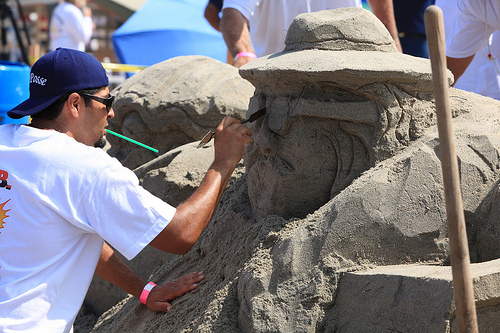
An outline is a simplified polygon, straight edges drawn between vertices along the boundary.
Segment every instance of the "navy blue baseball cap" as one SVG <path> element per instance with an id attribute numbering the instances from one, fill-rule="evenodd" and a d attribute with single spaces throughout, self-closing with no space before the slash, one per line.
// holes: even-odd
<path id="1" fill-rule="evenodd" d="M 40 57 L 32 67 L 30 77 L 30 84 L 29 88 L 30 94 L 29 98 L 8 112 L 10 118 L 17 119 L 37 113 L 49 106 L 65 93 L 88 89 L 105 87 L 109 85 L 109 80 L 105 70 L 100 62 L 93 56 L 84 52 L 76 50 L 63 48 L 59 48 Z"/>

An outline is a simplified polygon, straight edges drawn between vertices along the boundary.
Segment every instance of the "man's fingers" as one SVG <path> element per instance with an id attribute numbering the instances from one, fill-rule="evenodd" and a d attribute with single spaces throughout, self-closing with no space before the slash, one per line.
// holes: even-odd
<path id="1" fill-rule="evenodd" d="M 204 272 L 194 272 L 181 277 L 176 280 L 167 282 L 156 286 L 151 290 L 147 300 L 147 305 L 150 310 L 155 311 L 164 311 L 162 312 L 170 311 L 171 305 L 169 302 L 182 295 L 197 288 L 199 283 L 205 278 Z"/>
<path id="2" fill-rule="evenodd" d="M 240 121 L 234 118 L 227 116 L 226 116 L 219 125 L 218 128 L 221 131 L 227 128 L 229 128 L 237 131 L 244 135 L 250 136 L 253 134 L 252 133 L 248 127 Z"/>
<path id="3" fill-rule="evenodd" d="M 148 309 L 158 312 L 167 312 L 171 310 L 171 304 L 167 302 L 155 301 L 150 301 L 152 302 L 147 302 Z"/>
<path id="4" fill-rule="evenodd" d="M 186 283 L 197 283 L 201 281 L 205 278 L 205 276 L 203 272 L 192 272 L 194 273 L 185 274 L 187 275 L 181 277 L 176 280 L 177 282 Z"/>
<path id="5" fill-rule="evenodd" d="M 233 124 L 238 123 L 239 125 L 240 121 L 235 118 L 229 116 L 225 116 L 227 117 L 224 117 L 220 124 L 219 123 L 218 129 L 222 130 L 227 127 L 228 127 Z"/>
<path id="6" fill-rule="evenodd" d="M 253 134 L 252 133 L 249 128 L 245 125 L 241 125 L 241 132 L 244 136 L 251 137 L 252 137 Z"/>
<path id="7" fill-rule="evenodd" d="M 242 144 L 241 149 L 244 149 L 246 144 L 253 142 L 252 133 L 249 128 L 238 120 L 234 118 L 227 116 L 222 121 L 218 127 L 215 135 L 215 139 L 221 141 L 219 142 L 224 142 L 224 145 L 228 145 L 237 143 Z"/>
<path id="8" fill-rule="evenodd" d="M 173 282 L 168 282 L 160 286 L 158 292 L 162 294 L 162 298 L 166 301 L 170 301 L 185 294 L 187 292 L 196 289 L 198 285 L 196 281 L 185 281 L 181 282 L 175 281 L 171 281 Z"/>

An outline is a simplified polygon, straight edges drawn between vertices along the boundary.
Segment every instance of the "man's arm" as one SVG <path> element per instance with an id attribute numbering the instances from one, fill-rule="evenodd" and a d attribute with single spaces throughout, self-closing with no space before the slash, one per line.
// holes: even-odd
<path id="1" fill-rule="evenodd" d="M 128 266 L 121 258 L 117 256 L 112 248 L 106 243 L 104 243 L 96 270 L 95 274 L 119 287 L 123 290 L 139 299 L 143 289 L 147 282 Z M 205 276 L 202 272 L 195 272 L 186 275 L 176 280 L 167 282 L 156 286 L 151 290 L 146 302 L 149 309 L 155 311 L 169 311 L 171 307 L 170 301 L 181 296 L 187 292 L 196 289 L 199 282 L 203 280 Z"/>
<path id="2" fill-rule="evenodd" d="M 239 52 L 248 52 L 255 53 L 250 37 L 249 26 L 249 22 L 237 9 L 231 8 L 224 8 L 219 27 L 229 51 L 234 58 Z M 254 59 L 250 57 L 239 57 L 234 63 L 233 65 L 238 68 Z"/>
<path id="3" fill-rule="evenodd" d="M 87 45 L 90 41 L 92 36 L 94 25 L 93 27 L 92 14 L 91 10 L 88 6 L 83 12 L 75 6 L 76 7 L 69 7 L 74 9 L 65 12 L 64 14 L 67 15 L 64 20 L 66 21 L 64 27 L 72 37 L 76 41 L 82 41 Z"/>
<path id="4" fill-rule="evenodd" d="M 213 4 L 209 2 L 206 7 L 205 9 L 204 16 L 211 26 L 218 31 L 220 31 L 220 20 L 219 13 L 220 11 L 218 7 Z"/>
<path id="5" fill-rule="evenodd" d="M 167 226 L 150 244 L 154 247 L 163 251 L 176 254 L 184 254 L 189 251 L 208 224 L 218 204 L 232 173 L 243 155 L 247 144 L 253 142 L 250 130 L 236 119 L 227 116 L 218 127 L 215 133 L 215 158 L 199 187 L 186 201 L 177 207 L 175 215 Z"/>
<path id="6" fill-rule="evenodd" d="M 464 58 L 456 58 L 446 57 L 447 61 L 447 66 L 449 70 L 453 73 L 454 77 L 454 83 L 456 82 L 465 71 L 471 62 L 475 55 L 474 55 Z"/>
<path id="7" fill-rule="evenodd" d="M 367 0 L 368 3 L 372 12 L 386 27 L 393 39 L 399 52 L 402 52 L 402 49 L 398 35 L 398 32 L 394 15 L 393 0 Z"/>
<path id="8" fill-rule="evenodd" d="M 178 207 L 172 220 L 168 225 L 150 244 L 159 249 L 167 252 L 180 254 L 187 253 L 191 248 L 207 225 L 213 214 L 233 171 L 241 159 L 247 143 L 253 142 L 250 130 L 236 119 L 227 116 L 217 128 L 215 136 L 215 159 L 200 186 L 189 199 Z M 147 282 L 129 267 L 121 258 L 116 255 L 111 247 L 105 243 L 104 244 L 95 273 L 99 276 L 138 298 Z M 151 290 L 146 302 L 149 309 L 156 311 L 169 311 L 171 307 L 170 301 L 188 292 L 197 288 L 199 282 L 205 278 L 203 272 L 195 272 L 186 275 L 174 281 L 170 281 L 156 286 Z"/>

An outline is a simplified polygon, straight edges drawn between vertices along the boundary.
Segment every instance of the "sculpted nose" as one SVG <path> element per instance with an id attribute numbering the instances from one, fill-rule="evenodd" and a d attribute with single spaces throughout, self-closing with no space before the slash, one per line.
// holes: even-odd
<path id="1" fill-rule="evenodd" d="M 257 146 L 259 150 L 263 155 L 268 157 L 276 155 L 276 151 L 273 142 L 273 133 L 267 124 L 267 121 L 264 121 L 259 131 L 253 135 L 255 145 Z"/>

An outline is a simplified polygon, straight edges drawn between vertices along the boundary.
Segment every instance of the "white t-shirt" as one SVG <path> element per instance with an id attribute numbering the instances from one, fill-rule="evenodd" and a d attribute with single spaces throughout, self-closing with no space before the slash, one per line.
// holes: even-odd
<path id="1" fill-rule="evenodd" d="M 257 56 L 259 57 L 283 51 L 287 31 L 291 23 L 296 16 L 303 13 L 347 7 L 362 7 L 361 0 L 260 0 L 224 0 L 223 9 L 228 8 L 232 8 L 236 9 L 249 21 L 251 40 Z"/>
<path id="2" fill-rule="evenodd" d="M 463 58 L 468 57 L 474 54 L 482 48 L 481 42 L 486 42 L 491 34 L 496 30 L 500 30 L 500 1 L 496 0 L 457 0 L 457 6 L 452 27 L 448 35 L 446 45 L 447 51 L 447 55 L 454 58 Z"/>
<path id="3" fill-rule="evenodd" d="M 479 27 L 471 30 L 479 32 L 475 37 L 471 37 L 476 43 L 465 42 L 463 36 L 463 30 L 468 24 L 464 25 L 466 12 L 461 11 L 458 6 L 459 0 L 437 0 L 435 4 L 442 9 L 443 13 L 445 33 L 447 41 L 447 55 L 451 57 L 467 57 L 476 52 L 473 59 L 465 71 L 454 84 L 455 88 L 461 89 L 500 100 L 500 77 L 495 66 L 500 66 L 500 31 L 496 30 L 488 39 L 486 35 L 486 24 L 478 21 L 484 18 L 484 7 L 476 8 L 475 13 L 483 9 L 483 15 L 474 19 L 468 19 Z M 492 22 L 496 15 L 488 13 L 486 19 Z M 495 60 L 491 61 L 488 57 L 489 50 Z M 474 5 L 484 5 L 484 2 L 474 2 Z M 466 33 L 472 32 L 465 29 Z M 462 3 L 460 8 L 464 8 Z M 469 4 L 465 8 L 466 10 L 470 4 Z"/>
<path id="4" fill-rule="evenodd" d="M 164 229 L 175 214 L 175 209 L 141 187 L 135 174 L 100 149 L 84 145 L 66 135 L 53 131 L 37 129 L 22 125 L 8 124 L 0 127 L 0 332 L 69 332 L 89 287 L 103 244 L 104 239 L 128 259 L 133 258 Z"/>
<path id="5" fill-rule="evenodd" d="M 50 42 L 49 49 L 52 51 L 59 47 L 74 49 L 82 51 L 85 51 L 85 45 L 88 44 L 91 38 L 93 30 L 93 25 L 92 18 L 84 15 L 80 9 L 71 3 L 63 2 L 56 6 L 52 14 L 50 24 Z"/>

